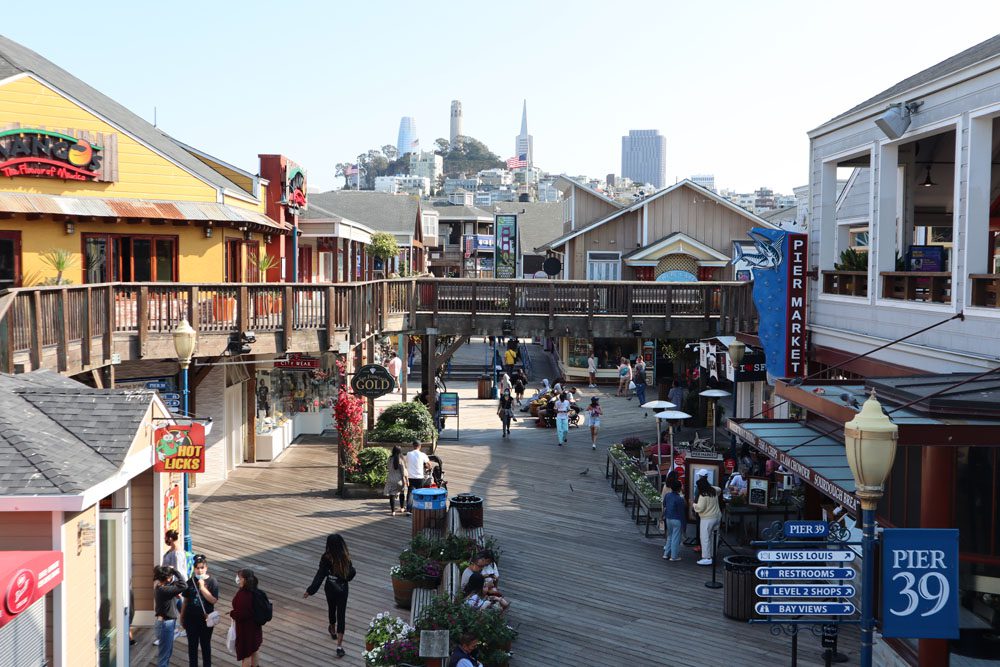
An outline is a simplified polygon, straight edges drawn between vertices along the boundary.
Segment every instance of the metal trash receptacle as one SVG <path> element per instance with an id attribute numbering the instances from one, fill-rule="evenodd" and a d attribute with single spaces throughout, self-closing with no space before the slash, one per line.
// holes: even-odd
<path id="1" fill-rule="evenodd" d="M 411 535 L 415 536 L 421 533 L 425 528 L 442 532 L 446 528 L 447 510 L 447 493 L 446 489 L 429 488 L 413 489 L 412 498 L 412 510 Z"/>
<path id="2" fill-rule="evenodd" d="M 755 611 L 755 604 L 762 600 L 756 593 L 756 586 L 761 583 L 754 570 L 763 564 L 754 556 L 736 555 L 731 555 L 724 558 L 724 590 L 723 613 L 727 618 L 744 621 L 761 618 Z"/>
<path id="3" fill-rule="evenodd" d="M 490 399 L 492 391 L 492 378 L 488 375 L 482 375 L 478 381 L 477 386 L 477 399 Z"/>

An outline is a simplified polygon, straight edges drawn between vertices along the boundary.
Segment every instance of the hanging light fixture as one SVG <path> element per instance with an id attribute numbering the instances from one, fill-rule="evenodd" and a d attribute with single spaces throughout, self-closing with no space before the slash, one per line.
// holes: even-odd
<path id="1" fill-rule="evenodd" d="M 922 184 L 921 183 L 922 187 L 932 187 L 936 185 L 933 181 L 931 177 L 931 165 L 927 163 L 926 167 L 926 171 L 925 178 Z"/>

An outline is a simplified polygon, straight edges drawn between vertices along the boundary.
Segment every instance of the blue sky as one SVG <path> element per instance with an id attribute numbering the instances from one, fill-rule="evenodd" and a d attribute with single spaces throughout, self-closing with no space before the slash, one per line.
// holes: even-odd
<path id="1" fill-rule="evenodd" d="M 598 176 L 620 171 L 620 137 L 630 129 L 659 129 L 667 138 L 667 181 L 697 173 L 715 173 L 717 185 L 746 191 L 765 184 L 785 193 L 807 181 L 808 130 L 907 76 L 992 36 L 1000 23 L 1000 3 L 970 2 L 720 2 L 710 3 L 640 2 L 301 2 L 283 6 L 272 2 L 74 2 L 49 0 L 44 12 L 65 19 L 66 35 L 39 17 L 36 2 L 4 6 L 3 34 L 31 48 L 151 121 L 156 107 L 160 127 L 185 142 L 254 172 L 258 153 L 282 152 L 309 169 L 310 187 L 334 188 L 334 165 L 373 147 L 395 142 L 400 116 L 413 116 L 424 148 L 448 133 L 450 100 L 463 100 L 466 133 L 483 141 L 503 158 L 511 156 L 525 98 L 537 165 L 549 171 Z M 85 26 L 86 40 L 70 39 L 69 26 Z"/>

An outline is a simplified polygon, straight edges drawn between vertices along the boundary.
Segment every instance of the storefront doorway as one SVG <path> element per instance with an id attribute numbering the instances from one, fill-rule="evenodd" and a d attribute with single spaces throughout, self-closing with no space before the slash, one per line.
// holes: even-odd
<path id="1" fill-rule="evenodd" d="M 21 286 L 21 233 L 17 231 L 1 231 L 0 236 L 0 289 Z"/>
<path id="2" fill-rule="evenodd" d="M 244 384 L 229 385 L 225 390 L 226 431 L 227 447 L 227 459 L 226 463 L 227 471 L 230 471 L 247 459 L 244 444 L 244 426 L 246 422 L 244 395 Z"/>
<path id="3" fill-rule="evenodd" d="M 99 571 L 100 593 L 99 616 L 99 663 L 101 667 L 127 667 L 129 660 L 128 628 L 129 600 L 129 537 L 128 510 L 102 510 L 99 515 Z"/>

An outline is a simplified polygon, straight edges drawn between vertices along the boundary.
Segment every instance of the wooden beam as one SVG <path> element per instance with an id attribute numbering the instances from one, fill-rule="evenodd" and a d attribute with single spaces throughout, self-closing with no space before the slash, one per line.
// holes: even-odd
<path id="1" fill-rule="evenodd" d="M 286 285 L 284 289 L 283 308 L 283 351 L 288 352 L 291 347 L 291 342 L 294 320 L 294 307 L 293 309 L 295 294 L 294 289 L 292 285 Z"/>
<path id="2" fill-rule="evenodd" d="M 81 352 L 81 365 L 86 367 L 91 365 L 92 324 L 91 319 L 91 310 L 92 288 L 86 287 L 82 294 L 84 302 L 82 316 L 83 316 L 81 340 L 80 348 Z"/>
<path id="3" fill-rule="evenodd" d="M 13 218 L 15 214 L 12 212 L 8 212 L 4 211 L 6 212 L 0 212 L 0 219 L 8 219 Z"/>
<path id="4" fill-rule="evenodd" d="M 40 219 L 45 216 L 42 215 L 44 214 L 36 213 L 29 213 L 25 216 L 27 221 L 35 221 Z"/>
<path id="5" fill-rule="evenodd" d="M 166 225 L 167 224 L 167 220 L 163 219 L 151 219 L 150 222 L 151 225 L 158 226 Z"/>
<path id="6" fill-rule="evenodd" d="M 144 218 L 126 218 L 126 223 L 131 225 L 135 225 L 140 224 L 144 221 Z"/>
<path id="7" fill-rule="evenodd" d="M 148 287 L 142 285 L 137 292 L 136 313 L 136 321 L 137 337 L 139 345 L 139 355 L 141 359 L 145 354 L 148 335 Z"/>
<path id="8" fill-rule="evenodd" d="M 104 384 L 101 369 L 96 368 L 91 370 L 92 378 L 96 388 L 100 389 L 104 389 Z"/>

